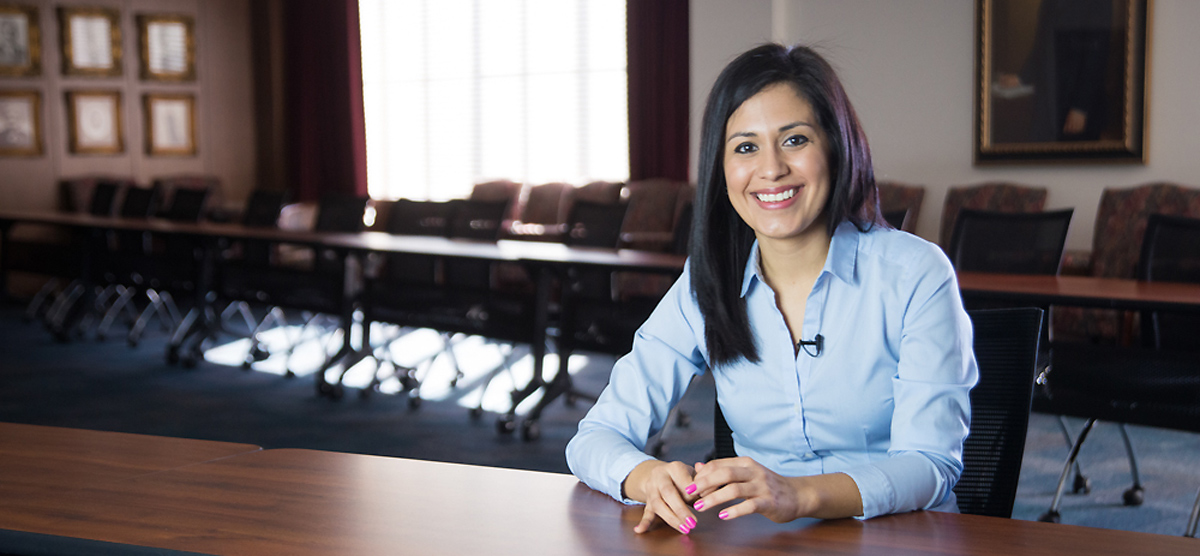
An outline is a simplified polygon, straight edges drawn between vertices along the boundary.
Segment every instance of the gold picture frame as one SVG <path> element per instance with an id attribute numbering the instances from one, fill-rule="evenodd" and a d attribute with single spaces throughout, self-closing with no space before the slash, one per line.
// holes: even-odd
<path id="1" fill-rule="evenodd" d="M 66 96 L 67 102 L 69 151 L 74 154 L 116 154 L 124 152 L 123 122 L 122 115 L 122 96 L 120 91 L 94 91 L 67 91 Z"/>
<path id="2" fill-rule="evenodd" d="M 137 19 L 140 54 L 140 76 L 144 80 L 176 82 L 193 81 L 195 77 L 195 45 L 194 18 L 188 15 L 146 14 L 138 14 Z"/>
<path id="3" fill-rule="evenodd" d="M 43 151 L 41 124 L 41 92 L 26 90 L 0 90 L 0 156 L 40 156 Z"/>
<path id="4" fill-rule="evenodd" d="M 978 0 L 977 11 L 975 154 L 975 163 L 1146 163 L 1147 95 L 1151 0 L 1103 0 L 1059 8 L 1041 0 Z"/>
<path id="5" fill-rule="evenodd" d="M 60 28 L 63 74 L 69 76 L 102 77 L 116 77 L 122 75 L 123 55 L 119 11 L 111 8 L 97 7 L 60 7 L 58 11 L 60 23 Z"/>
<path id="6" fill-rule="evenodd" d="M 41 74 L 41 38 L 37 6 L 0 5 L 0 76 L 11 77 L 37 76 Z"/>
<path id="7" fill-rule="evenodd" d="M 146 145 L 147 154 L 153 156 L 193 156 L 197 153 L 195 95 L 187 93 L 150 93 L 143 96 Z"/>

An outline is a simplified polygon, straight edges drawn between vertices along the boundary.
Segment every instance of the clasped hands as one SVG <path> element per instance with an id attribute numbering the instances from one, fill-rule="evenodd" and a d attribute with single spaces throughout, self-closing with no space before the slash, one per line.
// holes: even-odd
<path id="1" fill-rule="evenodd" d="M 718 518 L 728 520 L 757 512 L 776 522 L 785 522 L 811 514 L 811 498 L 804 485 L 805 477 L 783 477 L 746 456 L 690 465 L 680 462 L 647 461 L 640 464 L 630 473 L 625 482 L 626 497 L 646 503 L 642 519 L 633 530 L 638 533 L 647 532 L 659 520 L 686 535 L 697 526 L 696 513 L 712 510 L 739 499 L 743 501 L 721 509 Z"/>

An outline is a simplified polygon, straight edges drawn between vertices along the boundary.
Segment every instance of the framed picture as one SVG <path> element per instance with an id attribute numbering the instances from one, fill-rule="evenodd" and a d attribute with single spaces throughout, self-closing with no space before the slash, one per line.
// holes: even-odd
<path id="1" fill-rule="evenodd" d="M 37 7 L 27 6 L 0 5 L 0 76 L 37 76 L 41 71 L 40 31 Z"/>
<path id="2" fill-rule="evenodd" d="M 181 15 L 155 15 L 139 14 L 137 18 L 139 35 L 141 78 L 147 80 L 170 81 L 191 81 L 195 79 L 194 30 L 194 21 L 191 16 Z"/>
<path id="3" fill-rule="evenodd" d="M 0 156 L 36 156 L 42 154 L 41 111 L 41 93 L 37 91 L 22 91 L 0 90 Z"/>
<path id="4" fill-rule="evenodd" d="M 190 156 L 196 154 L 195 123 L 195 97 L 190 94 L 145 94 L 144 103 L 146 130 L 146 147 L 148 155 L 157 156 Z"/>
<path id="5" fill-rule="evenodd" d="M 97 7 L 59 7 L 59 12 L 63 70 L 64 75 L 72 76 L 112 77 L 122 75 L 122 46 L 119 13 L 116 9 Z"/>
<path id="6" fill-rule="evenodd" d="M 1147 16 L 1151 0 L 977 0 L 977 23 L 975 164 L 1006 163 L 1114 162 L 1145 163 L 1147 55 L 1150 34 Z"/>
<path id="7" fill-rule="evenodd" d="M 68 131 L 70 152 L 77 154 L 116 154 L 124 151 L 123 130 L 121 112 L 121 93 L 117 91 L 71 91 L 66 93 L 68 109 Z"/>

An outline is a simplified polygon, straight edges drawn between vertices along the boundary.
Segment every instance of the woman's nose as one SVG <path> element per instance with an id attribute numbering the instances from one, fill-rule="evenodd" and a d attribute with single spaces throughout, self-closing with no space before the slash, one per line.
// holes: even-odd
<path id="1" fill-rule="evenodd" d="M 773 181 L 788 174 L 789 169 L 782 154 L 778 148 L 771 148 L 762 150 L 763 155 L 760 159 L 760 164 L 759 171 L 762 178 Z"/>

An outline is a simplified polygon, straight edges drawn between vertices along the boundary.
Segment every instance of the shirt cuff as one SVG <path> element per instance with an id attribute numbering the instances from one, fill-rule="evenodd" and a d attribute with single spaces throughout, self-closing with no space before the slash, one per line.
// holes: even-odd
<path id="1" fill-rule="evenodd" d="M 623 503 L 629 505 L 638 505 L 642 503 L 623 496 L 622 485 L 625 480 L 632 471 L 636 467 L 643 462 L 654 459 L 654 458 L 644 453 L 638 452 L 633 452 L 618 459 L 612 467 L 613 473 L 611 477 L 615 482 L 609 486 L 608 494 Z"/>
<path id="2" fill-rule="evenodd" d="M 892 512 L 895 505 L 896 495 L 891 482 L 881 470 L 873 466 L 864 466 L 843 472 L 854 481 L 858 488 L 862 502 L 863 512 L 862 516 L 855 516 L 856 519 L 867 519 Z"/>

